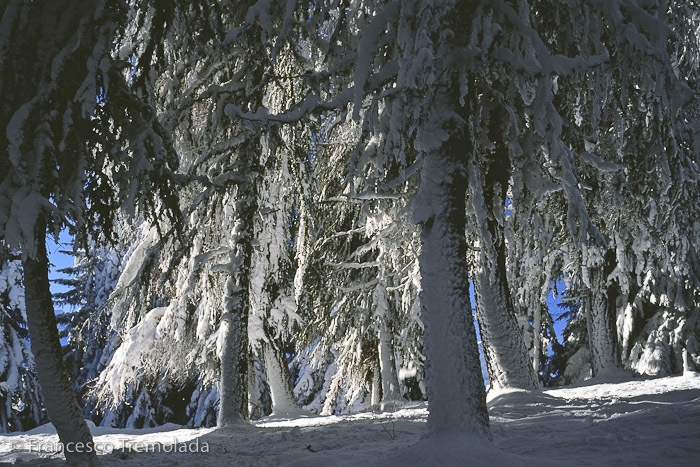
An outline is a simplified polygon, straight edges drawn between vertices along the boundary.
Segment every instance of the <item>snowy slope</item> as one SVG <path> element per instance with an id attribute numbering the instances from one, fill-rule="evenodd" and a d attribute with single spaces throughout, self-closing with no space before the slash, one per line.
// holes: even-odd
<path id="1" fill-rule="evenodd" d="M 104 466 L 297 466 L 342 466 L 365 465 L 398 466 L 422 465 L 557 466 L 700 466 L 700 375 L 693 374 L 685 376 L 606 383 L 592 382 L 572 388 L 541 391 L 499 391 L 489 395 L 493 443 L 464 439 L 445 439 L 429 442 L 421 441 L 427 414 L 425 404 L 414 404 L 383 414 L 365 413 L 341 417 L 311 417 L 288 420 L 263 420 L 248 428 L 217 430 L 213 429 L 191 430 L 172 425 L 148 430 L 119 430 L 96 427 L 93 431 L 98 448 L 108 451 L 101 457 Z M 61 457 L 53 453 L 32 451 L 50 449 L 58 440 L 49 425 L 24 434 L 3 435 L 0 439 L 0 465 L 22 461 L 37 465 L 61 465 Z M 128 447 L 162 452 L 129 452 Z"/>

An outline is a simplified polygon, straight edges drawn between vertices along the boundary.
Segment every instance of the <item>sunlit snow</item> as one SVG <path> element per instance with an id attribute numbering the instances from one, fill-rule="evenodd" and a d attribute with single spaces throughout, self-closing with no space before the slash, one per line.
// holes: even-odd
<path id="1" fill-rule="evenodd" d="M 491 392 L 489 399 L 493 443 L 475 439 L 452 437 L 423 440 L 427 410 L 424 403 L 415 403 L 381 415 L 369 412 L 349 416 L 309 417 L 290 419 L 266 419 L 238 429 L 187 429 L 171 424 L 155 429 L 133 430 L 92 427 L 96 445 L 102 451 L 101 460 L 103 466 L 276 466 L 280 465 L 317 466 L 379 465 L 384 466 L 437 465 L 542 466 L 656 466 L 660 465 L 697 466 L 700 453 L 698 438 L 700 427 L 700 375 L 691 373 L 683 376 L 648 379 L 636 378 L 619 382 L 590 382 L 570 388 L 535 391 L 512 390 Z M 50 451 L 57 446 L 57 438 L 49 424 L 29 432 L 3 435 L 0 445 L 0 464 L 25 462 L 36 465 L 61 465 L 62 455 Z"/>

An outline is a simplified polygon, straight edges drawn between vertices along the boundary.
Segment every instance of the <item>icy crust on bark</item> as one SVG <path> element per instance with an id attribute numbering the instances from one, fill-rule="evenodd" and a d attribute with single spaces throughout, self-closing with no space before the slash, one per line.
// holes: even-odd
<path id="1" fill-rule="evenodd" d="M 421 272 L 423 280 L 423 320 L 425 324 L 426 360 L 426 376 L 430 409 L 429 428 L 434 433 L 457 431 L 483 434 L 488 428 L 488 418 L 484 403 L 485 394 L 479 361 L 475 330 L 471 319 L 468 292 L 464 290 L 466 282 L 466 267 L 459 263 L 464 260 L 458 256 L 459 244 L 464 241 L 457 231 L 437 231 L 445 226 L 436 218 L 430 231 L 423 234 L 423 251 L 421 255 Z"/>
<path id="2" fill-rule="evenodd" d="M 488 417 L 485 402 L 485 393 L 479 360 L 475 330 L 470 311 L 471 307 L 468 290 L 468 276 L 466 268 L 465 209 L 464 201 L 466 186 L 465 167 L 453 160 L 455 154 L 446 154 L 444 149 L 426 155 L 422 175 L 422 181 L 414 219 L 422 224 L 421 238 L 423 247 L 419 260 L 421 269 L 423 314 L 425 333 L 426 374 L 429 405 L 428 431 L 431 436 L 444 433 L 470 433 L 474 435 L 489 436 Z"/>
<path id="3" fill-rule="evenodd" d="M 39 221 L 34 233 L 36 258 L 24 258 L 22 264 L 24 273 L 25 301 L 27 325 L 31 338 L 31 351 L 35 358 L 36 369 L 44 400 L 44 406 L 51 421 L 56 427 L 60 440 L 64 445 L 80 443 L 92 446 L 93 440 L 66 373 L 49 284 L 48 273 L 48 260 L 46 248 L 46 221 L 43 215 L 39 215 Z M 98 466 L 99 462 L 95 451 L 86 450 L 66 452 L 67 464 L 71 466 Z"/>

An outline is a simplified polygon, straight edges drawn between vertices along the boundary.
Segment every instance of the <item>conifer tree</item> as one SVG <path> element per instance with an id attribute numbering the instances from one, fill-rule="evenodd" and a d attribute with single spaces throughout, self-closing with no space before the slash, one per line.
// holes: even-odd
<path id="1" fill-rule="evenodd" d="M 69 226 L 84 245 L 87 236 L 99 230 L 111 238 L 114 214 L 119 207 L 128 206 L 131 212 L 146 204 L 154 205 L 159 186 L 169 191 L 168 173 L 173 161 L 166 141 L 141 104 L 127 91 L 123 77 L 110 54 L 114 36 L 123 12 L 122 5 L 110 2 L 67 1 L 30 3 L 11 1 L 5 7 L 2 19 L 4 33 L 0 40 L 2 105 L 3 115 L 0 145 L 3 149 L 0 165 L 3 176 L 0 188 L 0 236 L 5 245 L 20 252 L 23 266 L 27 320 L 36 367 L 48 415 L 56 428 L 69 465 L 95 465 L 99 463 L 94 449 L 73 450 L 76 443 L 93 446 L 91 436 L 71 388 L 64 366 L 49 286 L 46 236 Z"/>
<path id="2" fill-rule="evenodd" d="M 24 304 L 24 290 L 22 284 L 22 274 L 20 262 L 16 259 L 12 259 L 8 251 L 7 258 L 2 260 L 0 271 L 0 432 L 23 431 L 28 430 L 40 424 L 45 418 L 43 411 L 40 386 L 37 380 L 33 359 L 27 340 L 26 314 Z"/>

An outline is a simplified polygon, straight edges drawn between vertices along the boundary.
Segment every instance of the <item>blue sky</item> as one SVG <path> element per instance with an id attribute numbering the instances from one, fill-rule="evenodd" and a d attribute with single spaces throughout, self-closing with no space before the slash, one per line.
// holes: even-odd
<path id="1" fill-rule="evenodd" d="M 58 272 L 58 270 L 68 267 L 73 266 L 74 262 L 73 257 L 67 254 L 61 253 L 62 250 L 72 250 L 72 238 L 67 231 L 62 231 L 57 244 L 52 236 L 48 236 L 47 241 L 47 250 L 50 262 L 50 269 L 49 278 L 54 279 L 67 276 Z M 51 282 L 51 291 L 54 293 L 66 291 L 67 287 Z M 70 311 L 57 309 L 56 312 L 65 311 Z"/>

